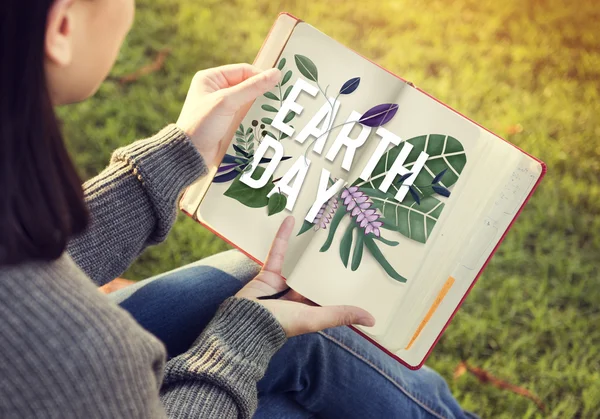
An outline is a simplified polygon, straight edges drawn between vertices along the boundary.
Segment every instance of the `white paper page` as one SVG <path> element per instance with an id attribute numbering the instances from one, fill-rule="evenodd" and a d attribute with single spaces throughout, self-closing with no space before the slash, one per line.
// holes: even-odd
<path id="1" fill-rule="evenodd" d="M 355 77 L 361 77 L 359 88 L 352 94 L 344 96 L 336 119 L 332 125 L 344 122 L 353 110 L 364 111 L 371 105 L 392 102 L 403 85 L 398 79 L 307 24 L 299 23 L 293 32 L 281 56 L 287 60 L 283 73 L 292 70 L 292 77 L 282 90 L 293 84 L 301 75 L 295 63 L 295 54 L 308 56 L 318 67 L 318 81 L 324 91 L 329 85 L 328 96 L 335 96 L 345 81 Z M 212 183 L 197 213 L 199 220 L 259 260 L 264 260 L 274 236 L 282 220 L 290 214 L 296 218 L 296 233 L 300 228 L 304 219 L 315 199 L 322 167 L 328 169 L 334 177 L 347 178 L 347 172 L 340 167 L 344 152 L 339 153 L 332 163 L 325 156 L 339 131 L 331 131 L 321 156 L 309 150 L 307 156 L 312 162 L 295 206 L 292 212 L 285 210 L 278 214 L 269 217 L 265 208 L 249 208 L 224 195 L 231 183 Z M 296 156 L 302 155 L 314 137 L 309 137 L 303 145 L 293 139 L 324 104 L 325 100 L 322 94 L 313 97 L 303 91 L 296 102 L 305 108 L 289 124 L 296 128 L 294 135 L 281 141 L 285 150 L 285 155 L 293 157 L 281 163 L 274 174 L 274 180 L 280 177 L 292 166 Z M 288 277 L 313 235 L 308 233 L 300 236 L 294 236 L 290 242 L 283 272 L 284 276 Z M 266 112 L 260 106 L 274 103 L 268 99 L 259 97 L 244 119 L 243 124 L 248 127 L 253 119 L 260 120 L 264 117 L 273 118 L 275 114 Z M 230 146 L 229 154 L 236 154 Z M 277 96 L 283 96 L 276 90 Z"/>
<path id="2" fill-rule="evenodd" d="M 475 227 L 478 231 L 472 234 L 461 246 L 462 251 L 460 256 L 451 264 L 446 267 L 447 276 L 451 276 L 456 280 L 409 350 L 399 348 L 395 349 L 396 354 L 411 365 L 419 365 L 422 361 L 439 335 L 487 260 L 489 256 L 500 240 L 542 173 L 542 166 L 538 162 L 491 134 L 487 133 L 488 140 L 494 142 L 498 154 L 509 152 L 511 157 L 505 158 L 502 179 L 494 191 L 477 220 Z M 395 344 L 390 343 L 390 348 Z"/>
<path id="3" fill-rule="evenodd" d="M 352 304 L 366 309 L 375 316 L 377 323 L 373 328 L 362 328 L 365 332 L 378 339 L 389 332 L 390 323 L 398 311 L 402 312 L 403 303 L 407 290 L 414 287 L 425 292 L 432 284 L 427 277 L 420 276 L 419 272 L 430 249 L 435 244 L 439 226 L 443 221 L 444 214 L 451 211 L 453 203 L 460 198 L 453 193 L 450 198 L 436 197 L 446 205 L 440 219 L 428 241 L 424 244 L 410 239 L 395 231 L 381 230 L 383 236 L 387 239 L 400 242 L 398 246 L 392 247 L 378 242 L 378 246 L 387 259 L 399 273 L 407 279 L 407 283 L 401 283 L 389 277 L 381 267 L 365 249 L 360 267 L 354 272 L 344 267 L 339 256 L 339 243 L 349 221 L 345 219 L 339 228 L 331 248 L 325 253 L 320 253 L 319 249 L 325 240 L 328 230 L 318 231 L 303 255 L 290 280 L 290 286 L 321 305 Z M 477 161 L 477 155 L 481 153 L 480 128 L 423 93 L 411 88 L 404 89 L 397 100 L 400 109 L 394 119 L 384 127 L 406 140 L 424 134 L 445 134 L 459 139 L 465 150 L 467 157 L 467 163 L 457 183 L 450 190 L 455 191 L 457 187 L 468 187 L 470 181 L 469 170 L 471 161 Z M 466 228 L 472 222 L 468 219 L 460 219 L 454 221 Z M 400 333 L 407 331 L 395 328 Z"/>

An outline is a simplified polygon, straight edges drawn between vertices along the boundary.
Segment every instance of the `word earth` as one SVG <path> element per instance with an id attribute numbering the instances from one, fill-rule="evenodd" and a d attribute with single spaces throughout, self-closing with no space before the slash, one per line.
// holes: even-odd
<path id="1" fill-rule="evenodd" d="M 284 149 L 281 143 L 271 136 L 265 136 L 255 153 L 251 168 L 240 177 L 240 181 L 252 188 L 257 189 L 264 187 L 284 157 Z M 328 161 L 333 161 L 344 146 L 345 148 L 342 167 L 345 171 L 350 171 L 356 150 L 363 146 L 371 133 L 372 127 L 360 123 L 361 114 L 353 110 L 347 119 L 325 157 Z M 423 168 L 429 156 L 426 152 L 421 152 L 410 171 L 403 166 L 413 147 L 410 143 L 405 143 L 378 189 L 386 193 L 398 175 L 404 180 L 394 197 L 399 202 L 403 201 L 415 179 Z M 313 151 L 321 155 L 331 129 L 331 121 L 335 120 L 340 104 L 336 99 L 330 98 L 293 140 L 303 144 L 310 136 L 315 137 Z M 292 211 L 312 161 L 303 156 L 299 156 L 294 163 L 268 194 L 268 197 L 277 192 L 287 195 L 286 209 Z M 289 112 L 300 114 L 304 108 L 295 102 L 302 91 L 314 97 L 319 93 L 318 88 L 299 78 L 273 120 L 271 126 L 292 137 L 296 129 L 284 123 L 284 119 Z M 329 170 L 322 168 L 316 199 L 305 218 L 308 222 L 312 222 L 324 203 L 337 194 L 347 182 L 340 178 L 329 188 L 328 184 L 331 176 Z M 361 173 L 360 178 L 367 181 L 381 158 L 386 152 L 390 145 L 398 146 L 403 139 L 382 127 L 378 126 L 375 133 L 380 137 L 380 142 Z M 269 149 L 273 149 L 273 156 L 258 180 L 252 178 L 252 174 Z M 361 130 L 357 138 L 350 138 L 350 134 L 357 122 Z"/>

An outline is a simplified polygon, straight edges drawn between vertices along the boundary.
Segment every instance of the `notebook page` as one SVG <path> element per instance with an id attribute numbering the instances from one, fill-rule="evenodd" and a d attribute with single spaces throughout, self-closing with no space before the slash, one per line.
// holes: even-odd
<path id="1" fill-rule="evenodd" d="M 343 149 L 332 162 L 324 157 L 334 141 L 339 129 L 335 129 L 327 138 L 321 156 L 311 150 L 305 154 L 311 163 L 297 200 L 292 211 L 285 210 L 269 217 L 265 208 L 250 208 L 224 195 L 231 183 L 212 183 L 197 213 L 199 220 L 257 259 L 264 260 L 276 231 L 284 218 L 292 214 L 296 220 L 294 236 L 290 241 L 283 271 L 284 276 L 288 277 L 313 236 L 310 231 L 297 237 L 296 235 L 316 197 L 322 167 L 329 170 L 333 178 L 348 179 L 348 172 L 340 166 L 344 156 Z M 295 55 L 302 55 L 310 58 L 318 66 L 318 80 L 324 91 L 329 85 L 328 96 L 334 96 L 345 81 L 355 77 L 361 77 L 360 88 L 351 95 L 345 95 L 334 124 L 344 122 L 352 111 L 365 111 L 367 104 L 391 103 L 403 84 L 397 78 L 305 23 L 298 23 L 279 59 L 286 59 L 286 65 L 282 72 L 292 71 L 292 76 L 281 92 L 274 90 L 275 95 L 283 97 L 284 91 L 302 77 L 295 63 Z M 281 162 L 272 177 L 277 180 L 293 165 L 297 158 L 303 155 L 314 137 L 309 137 L 303 145 L 294 139 L 326 102 L 322 94 L 312 97 L 303 91 L 296 101 L 304 110 L 288 123 L 295 128 L 294 134 L 281 140 L 286 155 L 292 158 Z M 259 97 L 242 122 L 245 127 L 251 126 L 252 120 L 260 120 L 266 116 L 273 119 L 274 113 L 266 113 L 262 106 L 274 104 L 269 98 Z M 228 154 L 236 154 L 231 145 Z M 398 90 L 390 89 L 389 86 L 397 86 Z"/>
<path id="2" fill-rule="evenodd" d="M 452 265 L 448 266 L 448 276 L 454 278 L 454 283 L 441 303 L 434 312 L 410 350 L 401 349 L 395 352 L 411 365 L 418 365 L 426 355 L 461 300 L 473 282 L 491 253 L 503 236 L 542 173 L 542 166 L 538 162 L 491 134 L 487 134 L 496 141 L 498 147 L 502 148 L 507 146 L 513 149 L 514 156 L 506 160 L 503 179 L 486 205 L 485 210 L 477 222 L 478 226 L 478 234 L 474 234 L 465 243 L 462 254 Z"/>
<path id="3" fill-rule="evenodd" d="M 350 222 L 349 217 L 345 217 L 338 229 L 330 249 L 325 253 L 318 251 L 327 236 L 327 230 L 315 233 L 320 237 L 310 243 L 290 281 L 290 286 L 302 294 L 322 305 L 339 304 L 353 304 L 368 310 L 375 316 L 377 323 L 374 328 L 363 328 L 364 331 L 377 339 L 385 334 L 399 307 L 402 307 L 407 290 L 412 286 L 420 285 L 427 288 L 427 284 L 418 273 L 424 263 L 429 250 L 436 242 L 436 232 L 443 223 L 442 217 L 425 244 L 408 238 L 396 231 L 381 229 L 381 235 L 389 240 L 398 241 L 398 246 L 387 246 L 378 242 L 379 248 L 398 273 L 408 280 L 405 284 L 390 278 L 373 257 L 365 250 L 360 266 L 356 271 L 344 267 L 340 260 L 339 249 L 343 234 Z M 467 155 L 467 162 L 458 182 L 452 189 L 452 194 L 459 185 L 470 183 L 470 161 L 476 162 L 478 154 L 482 153 L 478 140 L 481 134 L 479 127 L 417 90 L 411 88 L 405 90 L 393 101 L 399 105 L 398 113 L 385 128 L 404 139 L 409 139 L 426 134 L 442 133 L 459 139 Z M 460 198 L 454 195 L 448 199 L 441 197 L 435 197 L 448 205 Z M 315 266 L 324 267 L 327 276 L 315 275 Z M 463 227 L 469 225 L 469 220 L 463 220 Z M 441 212 L 443 218 L 446 209 Z"/>

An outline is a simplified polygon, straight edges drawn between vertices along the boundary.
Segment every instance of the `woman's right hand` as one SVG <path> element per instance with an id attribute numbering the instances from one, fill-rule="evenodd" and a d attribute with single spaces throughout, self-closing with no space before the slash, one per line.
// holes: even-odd
<path id="1" fill-rule="evenodd" d="M 208 164 L 212 163 L 219 150 L 219 145 L 229 129 L 236 114 L 242 107 L 273 88 L 280 79 L 281 73 L 278 69 L 272 68 L 264 71 L 250 64 L 232 64 L 200 71 L 194 76 L 181 112 L 176 125 L 186 133 Z"/>
<path id="2" fill-rule="evenodd" d="M 288 288 L 284 279 L 281 275 L 285 254 L 294 224 L 294 217 L 288 216 L 280 227 L 273 242 L 268 256 L 262 269 L 256 277 L 242 288 L 235 297 L 252 299 L 267 308 L 281 324 L 288 337 L 317 331 L 338 326 L 355 324 L 372 327 L 375 323 L 373 316 L 363 309 L 353 306 L 344 305 L 319 307 L 292 290 L 280 299 L 260 299 L 258 298 L 275 294 Z"/>

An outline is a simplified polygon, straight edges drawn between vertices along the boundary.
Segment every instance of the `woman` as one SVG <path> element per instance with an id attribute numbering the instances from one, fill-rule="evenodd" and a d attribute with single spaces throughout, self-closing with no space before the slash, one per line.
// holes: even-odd
<path id="1" fill-rule="evenodd" d="M 291 293 L 282 299 L 258 299 L 285 289 L 280 272 L 293 220 L 288 218 L 281 226 L 262 270 L 237 252 L 228 252 L 135 285 L 107 299 L 95 288 L 119 275 L 145 247 L 165 239 L 176 215 L 176 200 L 182 189 L 207 171 L 204 162 L 213 160 L 219 143 L 237 110 L 274 86 L 281 74 L 275 69 L 263 72 L 245 63 L 199 72 L 194 78 L 179 119 L 152 137 L 115 151 L 107 169 L 82 187 L 63 144 L 53 106 L 81 101 L 93 94 L 108 73 L 133 19 L 133 0 L 4 0 L 0 6 L 1 58 L 0 87 L 0 418 L 129 418 L 258 417 L 422 417 L 453 418 L 465 416 L 441 378 L 429 369 L 411 372 L 381 353 L 341 325 L 354 324 L 373 325 L 373 317 L 357 307 L 315 307 L 304 304 L 301 296 Z M 171 358 L 166 361 L 165 345 Z"/>

